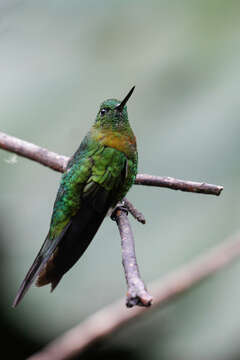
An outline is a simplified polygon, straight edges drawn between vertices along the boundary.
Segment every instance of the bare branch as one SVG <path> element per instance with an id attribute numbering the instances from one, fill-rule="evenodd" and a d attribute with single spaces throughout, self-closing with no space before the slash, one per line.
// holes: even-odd
<path id="1" fill-rule="evenodd" d="M 136 209 L 132 203 L 126 198 L 123 199 L 124 203 L 124 207 L 126 207 L 126 208 L 136 220 L 143 224 L 147 223 L 146 222 L 144 215 Z"/>
<path id="2" fill-rule="evenodd" d="M 0 131 L 0 147 L 6 150 L 17 154 L 24 157 L 31 159 L 40 163 L 52 169 L 57 171 L 64 172 L 69 158 L 65 156 L 57 154 L 46 149 L 40 147 L 33 144 L 8 135 Z M 136 179 L 135 184 L 170 188 L 171 189 L 184 191 L 196 193 L 200 193 L 212 195 L 219 195 L 224 187 L 210 184 L 188 181 L 176 179 L 169 177 L 164 177 L 156 176 L 145 174 L 138 174 Z"/>
<path id="3" fill-rule="evenodd" d="M 128 288 L 127 294 L 126 305 L 128 307 L 132 307 L 136 305 L 143 306 L 147 307 L 151 305 L 152 297 L 149 295 L 141 278 L 140 275 L 135 252 L 134 239 L 131 227 L 128 218 L 127 214 L 127 210 L 121 205 L 123 204 L 118 204 L 114 210 L 112 215 L 112 219 L 116 221 L 120 234 L 121 239 L 122 255 L 122 263 L 124 268 L 125 276 Z"/>
<path id="4" fill-rule="evenodd" d="M 50 151 L 44 148 L 38 146 L 29 142 L 21 140 L 15 137 L 6 134 L 0 131 L 0 148 L 17 154 L 24 157 L 35 161 L 54 170 L 61 172 L 64 172 L 69 158 Z"/>
<path id="5" fill-rule="evenodd" d="M 138 174 L 136 179 L 135 184 L 139 185 L 143 185 L 169 188 L 175 190 L 180 190 L 186 192 L 200 193 L 204 194 L 215 195 L 219 196 L 223 190 L 223 186 L 214 185 L 203 182 L 203 183 L 198 182 L 188 181 L 177 179 L 170 177 L 163 177 L 145 174 Z"/>
<path id="6" fill-rule="evenodd" d="M 29 360 L 66 360 L 78 354 L 95 342 L 103 339 L 131 321 L 136 319 L 150 311 L 140 307 L 136 307 L 130 310 L 123 307 L 124 298 L 104 308 L 92 315 L 83 322 L 76 326 L 48 345 L 40 352 L 30 357 Z M 154 303 L 150 309 L 156 308 L 169 302 L 178 296 L 183 294 L 188 290 L 197 285 L 203 280 L 229 264 L 240 256 L 240 234 L 217 246 L 204 255 L 185 265 L 161 279 L 153 283 L 149 286 L 154 298 Z"/>

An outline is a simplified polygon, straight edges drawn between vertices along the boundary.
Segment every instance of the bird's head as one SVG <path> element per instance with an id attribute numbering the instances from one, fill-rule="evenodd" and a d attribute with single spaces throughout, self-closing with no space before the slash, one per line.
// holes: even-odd
<path id="1" fill-rule="evenodd" d="M 100 106 L 100 108 L 96 118 L 95 125 L 98 127 L 108 128 L 109 127 L 115 129 L 117 129 L 125 126 L 128 125 L 128 117 L 127 108 L 126 104 L 132 94 L 134 90 L 135 86 L 134 86 L 122 101 L 120 101 L 116 99 L 109 99 L 104 101 Z"/>

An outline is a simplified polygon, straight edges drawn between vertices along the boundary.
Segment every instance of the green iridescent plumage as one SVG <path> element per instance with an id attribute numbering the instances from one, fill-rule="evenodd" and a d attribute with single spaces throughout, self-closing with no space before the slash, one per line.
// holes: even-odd
<path id="1" fill-rule="evenodd" d="M 136 140 L 128 121 L 126 104 L 133 91 L 133 87 L 122 102 L 115 99 L 106 100 L 101 105 L 94 124 L 69 162 L 66 170 L 62 177 L 58 193 L 54 205 L 49 232 L 43 245 L 19 290 L 13 305 L 16 306 L 20 301 L 32 283 L 37 278 L 37 285 L 40 286 L 51 283 L 53 291 L 65 272 L 69 270 L 84 252 L 94 236 L 110 208 L 115 206 L 126 194 L 134 182 L 137 174 L 137 155 Z"/>

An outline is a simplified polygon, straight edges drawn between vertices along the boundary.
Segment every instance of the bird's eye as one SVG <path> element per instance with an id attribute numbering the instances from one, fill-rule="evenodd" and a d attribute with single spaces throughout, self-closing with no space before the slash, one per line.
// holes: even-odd
<path id="1" fill-rule="evenodd" d="M 102 108 L 100 112 L 101 116 L 103 116 L 110 110 L 108 109 L 104 108 L 103 109 Z"/>

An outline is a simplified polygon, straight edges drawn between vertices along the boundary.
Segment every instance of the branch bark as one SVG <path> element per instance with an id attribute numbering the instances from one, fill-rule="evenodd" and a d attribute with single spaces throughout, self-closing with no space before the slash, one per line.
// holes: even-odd
<path id="1" fill-rule="evenodd" d="M 146 222 L 144 215 L 136 209 L 132 203 L 126 198 L 123 199 L 124 204 L 124 208 L 125 206 L 126 208 L 137 221 L 143 224 L 147 223 Z"/>
<path id="2" fill-rule="evenodd" d="M 127 210 L 121 205 L 123 204 L 118 204 L 114 210 L 111 217 L 117 223 L 120 234 L 121 239 L 122 255 L 122 263 L 124 268 L 125 276 L 128 288 L 127 292 L 126 307 L 132 307 L 138 305 L 147 307 L 151 305 L 152 301 L 152 297 L 149 295 L 141 278 L 136 258 L 134 240 L 133 234 L 128 218 Z"/>
<path id="3" fill-rule="evenodd" d="M 50 151 L 46 149 L 31 143 L 12 136 L 6 134 L 0 131 L 0 148 L 17 154 L 21 156 L 32 160 L 52 169 L 60 172 L 64 172 L 66 168 L 69 158 Z"/>
<path id="4" fill-rule="evenodd" d="M 0 148 L 15 153 L 19 155 L 33 160 L 52 169 L 60 172 L 64 172 L 66 168 L 69 158 L 65 156 L 55 153 L 31 143 L 24 141 L 12 136 L 6 134 L 0 131 Z M 156 176 L 145 174 L 138 174 L 135 183 L 137 185 L 146 185 L 150 186 L 163 187 L 171 189 L 176 190 L 213 195 L 220 195 L 224 187 L 216 185 L 211 184 L 181 180 L 169 177 L 164 177 Z"/>
<path id="5" fill-rule="evenodd" d="M 223 188 L 222 186 L 210 184 L 204 182 L 200 183 L 200 182 L 189 181 L 177 179 L 170 177 L 163 177 L 145 174 L 138 174 L 136 179 L 135 184 L 140 185 L 154 186 L 159 187 L 163 187 L 175 190 L 180 190 L 186 192 L 200 193 L 204 194 L 213 195 L 219 196 Z"/>
<path id="6" fill-rule="evenodd" d="M 238 235 L 227 240 L 206 253 L 161 279 L 152 283 L 149 287 L 154 299 L 152 307 L 148 309 L 138 307 L 128 310 L 123 306 L 124 298 L 104 308 L 92 315 L 84 321 L 61 336 L 49 344 L 41 351 L 30 357 L 28 360 L 64 360 L 69 359 L 78 354 L 97 341 L 101 340 L 124 326 L 134 320 L 136 320 L 153 309 L 160 307 L 176 298 L 176 297 L 185 293 L 194 286 L 198 285 L 202 281 L 232 262 L 240 256 L 240 233 Z"/>

